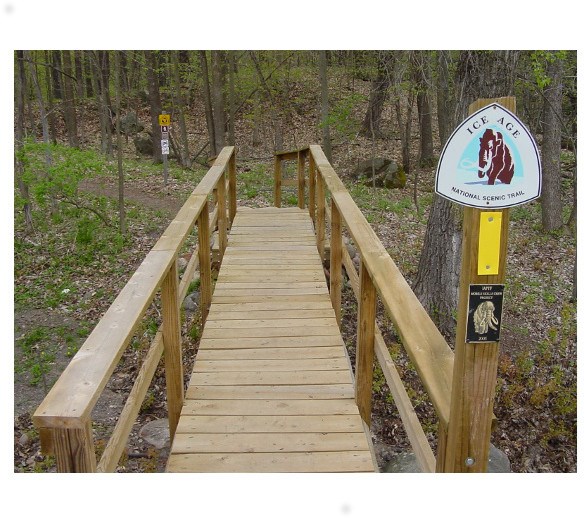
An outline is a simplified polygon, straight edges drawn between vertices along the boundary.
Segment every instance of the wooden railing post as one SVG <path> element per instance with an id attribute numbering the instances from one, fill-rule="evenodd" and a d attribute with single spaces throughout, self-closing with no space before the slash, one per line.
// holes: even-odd
<path id="1" fill-rule="evenodd" d="M 341 221 L 341 216 L 337 206 L 333 198 L 331 201 L 331 225 L 330 248 L 330 295 L 333 308 L 334 310 L 339 327 L 341 323 L 341 301 L 342 279 L 342 244 Z"/>
<path id="2" fill-rule="evenodd" d="M 55 456 L 58 472 L 63 473 L 84 473 L 96 471 L 96 458 L 91 421 L 89 418 L 85 423 L 81 423 L 81 427 L 77 428 L 54 428 L 52 431 L 52 445 Z"/>
<path id="3" fill-rule="evenodd" d="M 305 208 L 305 152 L 303 151 L 298 152 L 297 162 L 298 196 L 298 206 L 301 210 Z"/>
<path id="4" fill-rule="evenodd" d="M 309 213 L 313 221 L 315 221 L 315 191 L 316 171 L 316 167 L 314 158 L 311 152 L 308 153 L 309 161 Z"/>
<path id="5" fill-rule="evenodd" d="M 355 382 L 356 389 L 355 398 L 362 419 L 370 426 L 371 420 L 371 409 L 375 329 L 376 305 L 376 290 L 368 270 L 362 259 L 361 259 L 358 310 L 357 349 L 356 353 Z"/>
<path id="6" fill-rule="evenodd" d="M 236 214 L 237 208 L 236 181 L 236 158 L 235 149 L 234 149 L 230 158 L 228 167 L 229 197 L 229 214 L 230 228 L 232 225 Z"/>
<path id="7" fill-rule="evenodd" d="M 162 332 L 164 350 L 168 417 L 171 442 L 174 437 L 184 399 L 184 380 L 183 376 L 180 319 L 180 312 L 178 296 L 178 274 L 177 261 L 175 260 L 163 281 L 161 288 L 162 320 L 163 321 Z"/>
<path id="8" fill-rule="evenodd" d="M 326 219 L 325 196 L 325 183 L 320 172 L 317 171 L 316 178 L 316 230 L 317 248 L 321 258 L 324 262 L 325 250 L 325 231 Z"/>
<path id="9" fill-rule="evenodd" d="M 209 232 L 209 223 L 208 202 L 205 203 L 197 220 L 198 233 L 200 280 L 200 296 L 201 322 L 204 326 L 209 310 L 212 296 L 211 275 L 210 245 Z"/>
<path id="10" fill-rule="evenodd" d="M 221 262 L 227 246 L 227 213 L 226 194 L 225 177 L 221 176 L 217 185 L 217 222 L 218 228 L 219 250 L 219 259 Z"/>
<path id="11" fill-rule="evenodd" d="M 275 207 L 281 207 L 281 198 L 282 176 L 282 160 L 280 156 L 276 155 L 275 158 L 275 163 L 274 168 L 275 168 L 274 191 L 274 203 Z"/>

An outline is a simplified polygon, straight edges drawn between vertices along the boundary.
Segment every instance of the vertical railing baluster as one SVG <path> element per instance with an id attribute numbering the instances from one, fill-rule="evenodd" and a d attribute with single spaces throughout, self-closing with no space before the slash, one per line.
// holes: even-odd
<path id="1" fill-rule="evenodd" d="M 96 471 L 96 458 L 91 419 L 87 419 L 80 427 L 68 428 L 56 428 L 52 429 L 52 443 L 58 472 L 63 473 L 84 473 Z"/>
<path id="2" fill-rule="evenodd" d="M 325 258 L 325 230 L 326 220 L 325 197 L 325 185 L 322 177 L 320 171 L 317 171 L 316 178 L 316 227 L 317 249 L 323 262 Z"/>
<path id="3" fill-rule="evenodd" d="M 340 212 L 333 198 L 331 201 L 331 225 L 330 248 L 330 295 L 333 308 L 334 310 L 339 327 L 341 323 L 341 301 L 342 279 L 342 248 L 341 217 Z"/>
<path id="4" fill-rule="evenodd" d="M 211 270 L 209 228 L 209 223 L 208 202 L 205 203 L 197 220 L 198 232 L 200 283 L 200 296 L 201 322 L 204 326 L 209 310 L 212 296 L 211 275 Z"/>
<path id="5" fill-rule="evenodd" d="M 376 290 L 368 270 L 362 258 L 360 269 L 360 288 L 358 309 L 357 349 L 356 353 L 355 382 L 356 391 L 355 397 L 358 408 L 362 418 L 369 426 L 371 422 L 371 411 L 373 368 L 376 307 Z"/>
<path id="6" fill-rule="evenodd" d="M 305 209 L 305 151 L 299 151 L 297 158 L 298 196 L 298 207 L 301 209 Z"/>
<path id="7" fill-rule="evenodd" d="M 316 171 L 316 167 L 315 162 L 313 156 L 310 151 L 308 155 L 309 157 L 309 213 L 313 221 L 315 221 L 315 191 Z"/>
<path id="8" fill-rule="evenodd" d="M 222 176 L 219 180 L 217 186 L 217 218 L 219 246 L 219 261 L 221 262 L 227 246 L 227 226 L 226 199 L 225 176 Z"/>
<path id="9" fill-rule="evenodd" d="M 236 153 L 234 148 L 229 161 L 228 169 L 229 197 L 229 214 L 230 228 L 232 225 L 236 214 L 237 208 L 236 183 Z"/>
<path id="10" fill-rule="evenodd" d="M 275 170 L 274 196 L 274 203 L 275 207 L 281 207 L 281 197 L 282 175 L 282 161 L 279 155 L 275 155 L 275 162 L 274 166 Z"/>
<path id="11" fill-rule="evenodd" d="M 168 417 L 171 442 L 177 427 L 184 398 L 184 384 L 182 362 L 180 311 L 178 297 L 178 274 L 177 261 L 175 260 L 163 281 L 161 288 L 162 320 L 162 334 L 164 350 Z"/>

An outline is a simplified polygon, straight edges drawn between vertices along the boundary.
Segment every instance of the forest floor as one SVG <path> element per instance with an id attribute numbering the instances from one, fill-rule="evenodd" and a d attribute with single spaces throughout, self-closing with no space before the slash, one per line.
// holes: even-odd
<path id="1" fill-rule="evenodd" d="M 136 154 L 131 143 L 125 146 L 126 193 L 129 233 L 125 239 L 116 238 L 116 230 L 99 224 L 95 218 L 77 209 L 63 209 L 60 216 L 47 222 L 37 215 L 35 232 L 26 232 L 20 213 L 15 215 L 15 304 L 14 469 L 17 473 L 55 471 L 54 458 L 41 454 L 39 437 L 31 422 L 32 413 L 136 267 L 161 234 L 207 169 L 199 165 L 185 170 L 171 160 L 169 185 L 162 184 L 162 167 Z M 568 229 L 546 235 L 541 228 L 541 210 L 538 202 L 512 209 L 504 312 L 495 411 L 497 422 L 491 441 L 508 455 L 513 472 L 576 472 L 576 304 L 572 297 L 573 268 L 576 257 L 576 238 Z M 399 143 L 388 129 L 388 138 L 373 143 L 361 137 L 336 140 L 333 165 L 408 282 L 413 280 L 423 242 L 426 223 L 433 194 L 433 169 L 419 168 L 416 188 L 411 174 L 404 189 L 373 189 L 348 178 L 356 160 L 382 155 L 399 160 Z M 152 306 L 105 389 L 92 416 L 98 453 L 102 450 L 157 326 L 157 309 Z M 118 472 L 163 472 L 168 448 L 156 449 L 139 435 L 143 424 L 166 417 L 163 368 L 159 367 L 142 408 Z M 273 179 L 268 127 L 264 149 L 250 146 L 249 128 L 241 121 L 242 144 L 238 146 L 238 204 L 263 207 L 271 204 Z M 399 453 L 410 451 L 409 443 L 381 370 L 375 366 L 372 434 L 381 467 Z M 387 317 L 379 312 L 379 323 L 432 447 L 436 448 L 437 418 L 411 363 L 405 355 Z M 107 173 L 81 181 L 79 196 L 87 202 L 98 203 L 115 221 L 117 192 L 115 162 L 110 160 Z M 343 333 L 350 355 L 354 360 L 356 303 L 350 289 L 343 290 Z M 183 323 L 185 374 L 190 375 L 200 333 L 195 315 L 188 314 Z M 572 157 L 564 154 L 563 200 L 568 214 L 572 202 Z M 299 121 L 292 116 L 293 142 L 319 142 L 318 132 L 302 134 Z M 284 191 L 283 203 L 294 204 L 295 194 Z M 96 139 L 88 121 L 87 140 Z M 202 107 L 196 106 L 195 114 L 201 121 Z M 148 120 L 146 113 L 139 113 L 141 120 Z M 205 134 L 200 127 L 193 136 Z"/>

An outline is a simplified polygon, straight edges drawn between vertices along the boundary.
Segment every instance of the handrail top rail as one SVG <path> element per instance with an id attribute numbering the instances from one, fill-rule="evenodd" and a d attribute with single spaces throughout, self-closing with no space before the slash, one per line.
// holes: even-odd
<path id="1" fill-rule="evenodd" d="M 416 296 L 342 182 L 319 145 L 310 145 L 310 152 L 317 168 L 326 184 L 348 230 L 360 252 L 362 262 L 367 268 L 380 298 L 392 321 L 410 358 L 414 364 L 442 423 L 447 424 L 449 419 L 454 353 Z"/>
<path id="2" fill-rule="evenodd" d="M 309 145 L 293 150 L 283 150 L 274 152 L 274 156 L 275 156 L 279 159 L 284 160 L 288 160 L 295 159 L 299 153 L 307 153 L 310 149 L 310 145 Z"/>
<path id="3" fill-rule="evenodd" d="M 54 427 L 83 428 L 93 408 L 138 325 L 140 318 L 148 307 L 207 202 L 207 198 L 213 191 L 222 177 L 234 152 L 234 146 L 226 146 L 221 152 L 212 166 L 187 200 L 167 228 L 110 306 L 34 413 L 33 420 L 37 427 Z"/>

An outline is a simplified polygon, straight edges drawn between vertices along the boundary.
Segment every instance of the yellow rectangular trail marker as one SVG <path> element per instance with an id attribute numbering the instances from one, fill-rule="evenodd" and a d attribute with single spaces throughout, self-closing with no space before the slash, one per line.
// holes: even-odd
<path id="1" fill-rule="evenodd" d="M 480 217 L 479 246 L 478 244 L 478 275 L 495 275 L 499 273 L 500 251 L 501 234 L 502 212 L 481 212 Z"/>

